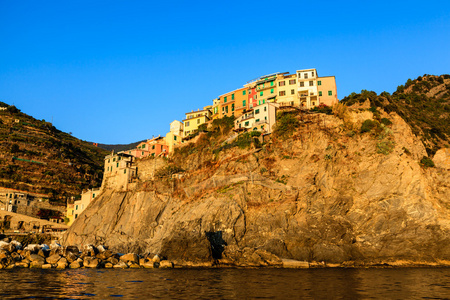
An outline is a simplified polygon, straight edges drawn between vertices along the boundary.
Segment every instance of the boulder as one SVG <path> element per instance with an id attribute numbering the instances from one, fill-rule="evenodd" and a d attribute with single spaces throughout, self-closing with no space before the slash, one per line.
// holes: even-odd
<path id="1" fill-rule="evenodd" d="M 101 251 L 95 256 L 98 258 L 105 260 L 112 256 L 113 256 L 113 252 L 109 250 L 103 250 L 105 251 Z"/>
<path id="2" fill-rule="evenodd" d="M 86 257 L 83 262 L 83 265 L 87 268 L 98 268 L 99 264 L 99 260 L 96 258 Z"/>
<path id="3" fill-rule="evenodd" d="M 41 256 L 36 254 L 30 254 L 32 255 L 28 255 L 30 256 L 26 258 L 29 259 L 32 263 L 37 262 L 41 263 L 39 264 L 44 264 L 46 259 Z"/>
<path id="4" fill-rule="evenodd" d="M 124 261 L 120 261 L 118 264 L 114 265 L 113 269 L 114 268 L 119 269 L 123 269 L 128 268 L 128 266 Z"/>
<path id="5" fill-rule="evenodd" d="M 140 268 L 140 265 L 132 262 L 130 263 L 129 264 L 129 268 Z"/>
<path id="6" fill-rule="evenodd" d="M 443 169 L 450 170 L 450 148 L 442 148 L 436 152 L 433 158 L 433 163 L 434 161 L 435 166 Z"/>
<path id="7" fill-rule="evenodd" d="M 80 252 L 78 247 L 73 245 L 69 246 L 67 246 L 65 250 L 66 253 L 70 252 L 75 254 L 78 255 L 79 253 Z"/>
<path id="8" fill-rule="evenodd" d="M 137 254 L 133 253 L 127 253 L 129 254 L 125 254 L 120 257 L 120 260 L 126 262 L 132 262 L 138 264 L 139 262 L 139 258 Z"/>
<path id="9" fill-rule="evenodd" d="M 49 264 L 56 264 L 61 258 L 61 256 L 57 254 L 55 254 L 46 258 L 46 262 Z"/>
<path id="10" fill-rule="evenodd" d="M 154 264 L 156 264 L 152 261 L 148 261 L 146 262 L 145 262 L 141 265 L 145 268 L 154 268 Z"/>
<path id="11" fill-rule="evenodd" d="M 163 260 L 159 262 L 159 268 L 173 268 L 173 263 L 167 260 Z"/>
<path id="12" fill-rule="evenodd" d="M 16 267 L 23 268 L 27 268 L 29 267 L 29 263 L 21 261 L 22 262 L 16 262 L 15 265 Z"/>
<path id="13" fill-rule="evenodd" d="M 309 268 L 309 263 L 306 261 L 301 261 L 290 259 L 282 259 L 282 264 L 283 268 Z"/>
<path id="14" fill-rule="evenodd" d="M 113 268 L 113 264 L 109 262 L 107 262 L 106 264 L 105 262 L 104 268 L 111 269 L 109 268 Z"/>
<path id="15" fill-rule="evenodd" d="M 152 259 L 153 262 L 158 262 L 158 264 L 161 260 L 159 256 L 158 255 L 154 255 L 154 257 Z"/>
<path id="16" fill-rule="evenodd" d="M 119 263 L 119 259 L 115 258 L 117 257 L 112 256 L 110 257 L 106 260 L 114 265 L 118 264 Z"/>
<path id="17" fill-rule="evenodd" d="M 73 269 L 77 269 L 83 266 L 82 263 L 78 262 L 79 261 L 76 261 L 72 262 L 69 266 L 69 268 Z"/>
<path id="18" fill-rule="evenodd" d="M 65 258 L 66 258 L 69 263 L 71 263 L 77 260 L 78 257 L 72 252 L 66 252 Z"/>
<path id="19" fill-rule="evenodd" d="M 52 267 L 52 265 L 50 264 L 45 264 L 40 267 L 43 269 L 51 269 Z"/>

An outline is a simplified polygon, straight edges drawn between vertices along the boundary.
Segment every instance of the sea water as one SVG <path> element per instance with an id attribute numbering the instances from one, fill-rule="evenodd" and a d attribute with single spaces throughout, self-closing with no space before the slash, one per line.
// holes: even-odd
<path id="1" fill-rule="evenodd" d="M 104 299 L 113 298 L 136 299 L 289 299 L 450 299 L 450 268 L 415 268 L 351 269 L 338 268 L 316 269 L 222 269 L 97 269 L 51 270 L 23 269 L 0 270 L 0 299 Z"/>

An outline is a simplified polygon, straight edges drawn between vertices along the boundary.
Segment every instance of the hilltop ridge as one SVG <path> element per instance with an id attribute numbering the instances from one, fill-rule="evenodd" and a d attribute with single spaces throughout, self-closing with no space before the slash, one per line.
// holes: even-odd
<path id="1" fill-rule="evenodd" d="M 79 195 L 83 189 L 99 186 L 102 180 L 104 157 L 108 152 L 89 143 L 80 140 L 55 128 L 52 124 L 43 120 L 38 120 L 22 112 L 17 107 L 0 102 L 0 187 L 11 188 L 26 191 L 46 194 L 54 200 L 65 201 L 65 197 Z"/>

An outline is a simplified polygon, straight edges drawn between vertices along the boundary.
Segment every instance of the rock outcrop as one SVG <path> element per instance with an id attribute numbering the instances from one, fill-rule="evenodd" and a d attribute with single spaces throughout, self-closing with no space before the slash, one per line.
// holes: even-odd
<path id="1" fill-rule="evenodd" d="M 450 174 L 445 168 L 422 168 L 419 162 L 426 153 L 424 146 L 412 133 L 408 125 L 397 114 L 381 114 L 393 124 L 380 127 L 378 132 L 359 133 L 362 121 L 373 118 L 370 111 L 348 113 L 343 119 L 323 114 L 299 116 L 301 125 L 287 140 L 274 137 L 260 149 L 224 149 L 218 156 L 201 148 L 201 137 L 197 142 L 197 148 L 177 163 L 186 171 L 182 179 L 161 178 L 154 180 L 142 176 L 127 192 L 105 189 L 78 218 L 69 230 L 63 241 L 66 245 L 103 244 L 118 252 L 133 252 L 165 258 L 180 266 L 207 266 L 216 265 L 302 267 L 307 262 L 314 264 L 369 265 L 387 263 L 406 264 L 444 264 L 450 261 Z M 143 167 L 155 165 L 150 159 L 139 162 Z"/>

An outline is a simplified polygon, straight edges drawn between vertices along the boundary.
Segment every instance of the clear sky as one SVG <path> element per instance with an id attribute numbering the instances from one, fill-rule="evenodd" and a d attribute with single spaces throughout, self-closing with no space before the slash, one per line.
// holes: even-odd
<path id="1" fill-rule="evenodd" d="M 170 121 L 184 119 L 184 113 L 211 104 L 213 98 L 240 87 L 248 81 L 262 75 L 277 72 L 294 72 L 299 69 L 316 68 L 320 76 L 335 75 L 339 99 L 355 91 L 363 89 L 392 92 L 409 78 L 415 78 L 424 74 L 450 74 L 450 1 L 285 1 L 94 1 L 33 1 L 0 0 L 0 101 L 15 105 L 24 112 L 38 119 L 52 120 L 57 128 L 84 140 L 102 143 L 128 143 L 168 133 Z"/>

